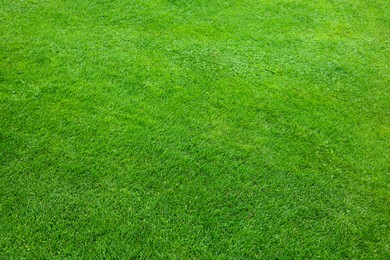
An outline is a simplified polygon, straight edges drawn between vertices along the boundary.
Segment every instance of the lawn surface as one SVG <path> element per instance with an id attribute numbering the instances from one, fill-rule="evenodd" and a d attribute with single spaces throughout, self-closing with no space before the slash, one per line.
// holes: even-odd
<path id="1" fill-rule="evenodd" d="M 386 0 L 317 0 L 311 1 L 197 0 L 0 0 L 0 259 L 27 258 L 50 259 L 106 257 L 121 258 L 256 258 L 361 258 L 390 259 L 390 124 L 389 63 L 390 2 Z"/>

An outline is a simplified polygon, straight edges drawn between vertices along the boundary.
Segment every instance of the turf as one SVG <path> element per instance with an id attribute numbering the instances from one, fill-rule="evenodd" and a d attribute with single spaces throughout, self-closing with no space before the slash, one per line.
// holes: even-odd
<path id="1" fill-rule="evenodd" d="M 196 0 L 0 0 L 0 259 L 103 258 L 189 258 L 224 259 L 361 258 L 390 259 L 390 189 L 389 58 L 390 4 L 387 0 L 316 0 L 312 1 Z"/>

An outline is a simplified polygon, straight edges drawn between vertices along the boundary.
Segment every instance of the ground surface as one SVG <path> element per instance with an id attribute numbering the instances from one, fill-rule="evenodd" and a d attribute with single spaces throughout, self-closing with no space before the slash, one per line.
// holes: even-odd
<path id="1" fill-rule="evenodd" d="M 372 0 L 261 1 L 177 0 L 89 0 L 0 0 L 0 258 L 77 258 L 100 257 L 241 258 L 386 258 L 390 257 L 389 95 L 389 55 L 390 7 L 388 1 Z"/>

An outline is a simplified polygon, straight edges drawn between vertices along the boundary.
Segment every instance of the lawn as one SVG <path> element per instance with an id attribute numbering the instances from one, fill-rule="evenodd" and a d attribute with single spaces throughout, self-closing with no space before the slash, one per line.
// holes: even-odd
<path id="1" fill-rule="evenodd" d="M 390 259 L 390 72 L 390 2 L 386 0 L 206 0 L 0 0 L 0 259 L 9 259 L 174 258 L 181 259 L 299 259 L 303 258 L 342 259 Z"/>

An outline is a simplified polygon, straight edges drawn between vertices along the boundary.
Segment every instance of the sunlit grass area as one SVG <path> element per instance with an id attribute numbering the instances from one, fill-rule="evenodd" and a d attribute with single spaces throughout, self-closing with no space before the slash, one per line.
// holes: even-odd
<path id="1" fill-rule="evenodd" d="M 0 259 L 117 258 L 239 259 L 360 258 L 386 259 L 390 257 L 390 133 L 389 58 L 390 2 L 383 0 L 308 1 L 200 0 L 189 1 L 179 0 L 0 0 Z"/>

